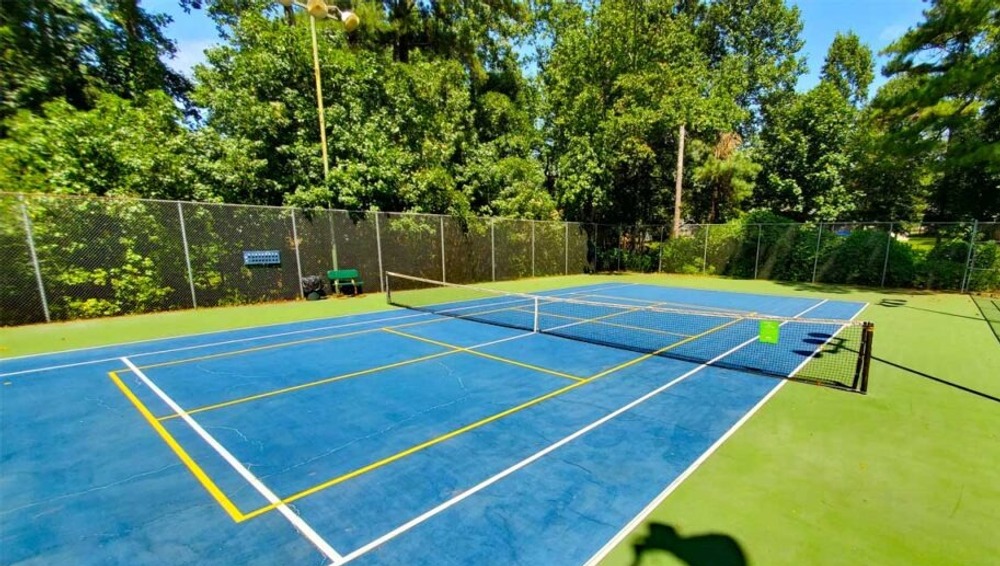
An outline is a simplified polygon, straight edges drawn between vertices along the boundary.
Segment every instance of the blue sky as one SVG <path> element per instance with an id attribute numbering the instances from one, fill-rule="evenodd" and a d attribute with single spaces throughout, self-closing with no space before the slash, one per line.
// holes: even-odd
<path id="1" fill-rule="evenodd" d="M 802 36 L 805 42 L 803 53 L 807 58 L 809 72 L 799 80 L 798 90 L 807 90 L 816 84 L 827 48 L 838 31 L 854 31 L 876 54 L 909 28 L 922 20 L 922 11 L 927 5 L 919 0 L 790 0 L 801 9 L 804 28 Z M 143 5 L 148 11 L 169 13 L 174 19 L 166 34 L 177 42 L 178 56 L 169 64 L 187 74 L 194 65 L 204 60 L 203 50 L 220 42 L 215 27 L 203 12 L 183 13 L 177 0 L 147 0 Z M 879 71 L 885 59 L 879 57 L 872 92 L 885 81 Z"/>

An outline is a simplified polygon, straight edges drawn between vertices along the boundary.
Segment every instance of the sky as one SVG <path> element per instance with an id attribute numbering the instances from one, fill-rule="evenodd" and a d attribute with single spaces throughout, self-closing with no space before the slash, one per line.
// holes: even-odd
<path id="1" fill-rule="evenodd" d="M 877 54 L 907 30 L 922 20 L 922 11 L 927 5 L 920 0 L 787 0 L 799 7 L 804 25 L 802 36 L 805 42 L 802 54 L 806 56 L 809 72 L 801 77 L 797 86 L 799 91 L 806 91 L 817 84 L 826 51 L 837 32 L 854 31 L 876 54 L 876 76 L 870 92 L 871 95 L 885 80 L 880 71 L 886 59 Z M 189 14 L 180 9 L 178 0 L 147 0 L 142 4 L 148 11 L 167 13 L 175 20 L 166 30 L 167 36 L 177 42 L 177 58 L 167 63 L 189 76 L 194 65 L 204 61 L 204 49 L 220 42 L 215 26 L 201 10 Z"/>

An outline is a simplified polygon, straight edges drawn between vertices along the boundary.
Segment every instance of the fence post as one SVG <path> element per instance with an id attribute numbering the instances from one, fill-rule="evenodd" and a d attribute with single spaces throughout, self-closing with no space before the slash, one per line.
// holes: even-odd
<path id="1" fill-rule="evenodd" d="M 441 261 L 441 267 L 442 281 L 447 282 L 446 275 L 445 243 L 444 234 L 445 227 L 444 224 L 444 217 L 443 215 L 439 217 L 440 223 L 440 239 Z"/>
<path id="2" fill-rule="evenodd" d="M 46 322 L 51 322 L 51 318 L 42 276 L 34 242 L 32 226 L 23 195 L 20 195 L 21 207 L 27 242 L 36 278 L 40 298 Z"/>
<path id="3" fill-rule="evenodd" d="M 818 264 L 819 257 L 820 253 L 820 249 L 821 239 L 823 227 L 823 222 L 820 222 L 817 227 L 817 241 L 814 256 L 814 266 L 811 283 L 816 283 Z"/>
<path id="4" fill-rule="evenodd" d="M 762 232 L 762 224 L 758 224 L 758 234 L 757 238 L 755 259 L 754 278 L 756 280 L 758 276 L 759 261 L 760 251 L 760 247 Z"/>
<path id="5" fill-rule="evenodd" d="M 662 273 L 662 259 L 663 251 L 665 240 L 665 226 L 661 224 L 660 237 L 660 243 L 658 253 L 658 262 L 657 273 Z"/>
<path id="6" fill-rule="evenodd" d="M 970 270 L 974 257 L 974 252 L 978 226 L 978 220 L 974 220 L 972 231 L 970 237 L 969 244 L 961 288 L 961 292 L 965 293 L 969 284 L 970 274 Z"/>
<path id="7" fill-rule="evenodd" d="M 531 276 L 535 278 L 535 220 L 530 220 L 531 224 Z"/>
<path id="8" fill-rule="evenodd" d="M 190 257 L 188 241 L 186 235 L 185 217 L 184 217 L 182 203 L 178 201 L 177 206 L 179 217 L 182 239 L 190 289 L 193 306 L 193 308 L 197 309 L 197 304 L 195 286 L 193 280 L 193 274 Z"/>
<path id="9" fill-rule="evenodd" d="M 491 259 L 492 281 L 496 282 L 496 269 L 495 246 L 495 218 L 491 216 L 490 223 L 491 251 Z"/>
<path id="10" fill-rule="evenodd" d="M 888 227 L 884 261 L 880 287 L 885 287 L 891 246 L 891 242 L 893 238 L 892 233 L 894 223 L 890 222 Z"/>
<path id="11" fill-rule="evenodd" d="M 618 262 L 615 271 L 622 271 L 622 256 L 625 255 L 625 249 L 622 242 L 622 226 L 620 223 L 618 226 L 618 253 L 616 254 Z"/>
<path id="12" fill-rule="evenodd" d="M 376 241 L 377 247 L 377 253 L 379 273 L 380 292 L 385 292 L 385 278 L 383 266 L 383 262 L 381 242 L 380 231 L 379 212 L 375 212 Z"/>
<path id="13" fill-rule="evenodd" d="M 331 243 L 331 251 L 333 266 L 333 270 L 339 270 L 336 237 L 336 233 L 335 233 L 333 216 L 336 211 L 334 210 L 327 210 L 330 229 Z"/>
<path id="14" fill-rule="evenodd" d="M 709 239 L 709 233 L 711 224 L 705 224 L 705 236 L 704 241 L 703 262 L 702 273 L 707 273 L 707 262 Z"/>
<path id="15" fill-rule="evenodd" d="M 293 240 L 295 253 L 298 278 L 298 287 L 299 291 L 296 295 L 297 299 L 302 293 L 302 274 L 300 253 L 298 236 L 297 233 L 297 228 L 295 214 L 296 216 L 296 210 L 294 207 L 290 208 L 292 224 Z"/>
<path id="16" fill-rule="evenodd" d="M 568 269 L 569 233 L 569 223 L 564 221 L 564 275 L 568 275 Z"/>

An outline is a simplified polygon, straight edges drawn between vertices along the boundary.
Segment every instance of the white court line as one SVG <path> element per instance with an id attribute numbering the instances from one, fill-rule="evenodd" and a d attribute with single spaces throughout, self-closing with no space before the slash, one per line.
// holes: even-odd
<path id="1" fill-rule="evenodd" d="M 157 386 L 136 366 L 126 357 L 121 357 L 120 360 L 181 418 L 241 476 L 272 505 L 303 535 L 324 555 L 334 564 L 341 564 L 345 559 L 322 538 L 298 515 L 289 508 L 268 488 L 245 467 L 224 447 L 217 441 L 171 398 L 167 395 Z"/>
<path id="2" fill-rule="evenodd" d="M 590 297 L 600 299 L 611 299 L 641 303 L 645 306 L 653 306 L 653 304 L 665 306 L 670 305 L 695 310 L 717 311 L 732 314 L 746 313 L 748 314 L 755 311 L 739 309 L 730 309 L 719 307 L 674 301 L 656 301 L 652 300 L 627 297 L 618 297 L 595 293 L 591 294 L 581 294 L 582 297 Z"/>
<path id="3" fill-rule="evenodd" d="M 203 336 L 215 334 L 267 328 L 276 326 L 291 325 L 327 320 L 332 320 L 373 314 L 368 312 L 300 320 L 280 322 L 258 325 L 225 329 L 146 339 L 48 352 L 43 352 L 4 358 L 0 358 L 0 362 L 5 361 L 13 361 L 46 356 L 80 352 L 98 349 L 118 347 L 160 341 L 165 341 Z M 619 283 L 597 290 L 601 291 L 624 286 L 634 285 L 638 283 Z M 590 289 L 564 293 L 552 293 L 553 296 L 568 294 L 579 294 L 591 291 Z M 264 338 L 284 335 L 284 333 L 269 335 L 263 335 L 256 338 Z M 383 319 L 373 319 L 367 322 L 377 322 L 383 320 L 391 320 L 391 317 Z M 169 352 L 169 351 L 148 352 L 140 355 Z M 94 362 L 118 360 L 117 357 L 104 360 L 94 361 Z M 335 326 L 332 327 L 319 327 L 310 330 L 339 327 Z M 594 283 L 585 287 L 602 285 L 602 283 Z M 292 332 L 306 332 L 311 329 L 306 329 Z M 150 314 L 163 314 L 168 311 Z"/>
<path id="4" fill-rule="evenodd" d="M 494 484 L 574 440 L 668 389 L 676 384 L 710 366 L 723 358 L 756 341 L 757 337 L 749 339 L 703 364 L 698 366 L 597 420 L 487 479 L 455 497 L 442 503 L 365 545 L 343 556 L 345 564 L 369 552 L 471 496 Z M 829 301 L 825 299 L 792 317 L 797 318 Z"/>
<path id="5" fill-rule="evenodd" d="M 692 463 L 614 536 L 586 562 L 584 566 L 595 566 L 602 560 L 644 521 L 668 497 L 761 408 L 789 381 L 780 380 L 778 384 L 773 388 L 744 415 L 735 423 L 714 443 Z M 814 356 L 815 352 L 790 372 L 788 378 L 794 377 Z M 817 352 L 843 330 L 843 326 L 825 342 L 817 348 Z M 869 303 L 865 303 L 849 320 L 853 320 L 866 309 Z"/>
<path id="6" fill-rule="evenodd" d="M 369 320 L 269 334 L 195 345 L 134 354 L 129 357 L 134 358 L 173 353 L 260 340 L 265 340 L 287 336 L 385 322 L 420 317 L 431 317 L 434 313 L 418 313 L 414 314 L 376 318 Z M 236 332 L 281 325 L 299 324 L 293 321 L 260 326 L 223 330 L 130 342 L 40 354 L 33 354 L 11 358 L 0 358 L 0 363 L 10 361 L 48 355 L 56 355 L 103 348 L 110 348 L 157 341 L 167 341 L 227 332 Z M 100 359 L 22 370 L 6 373 L 0 373 L 0 378 L 83 366 L 116 361 L 118 356 Z M 368 313 L 360 313 L 326 318 L 332 320 L 357 316 L 363 316 Z M 574 292 L 555 293 L 545 296 L 556 296 L 578 294 L 587 291 L 572 291 Z M 634 284 L 624 283 L 605 288 L 613 288 Z M 478 308 L 483 305 L 472 305 L 465 309 Z M 313 319 L 299 322 L 310 322 L 323 319 Z M 374 332 L 380 328 L 372 328 Z"/>

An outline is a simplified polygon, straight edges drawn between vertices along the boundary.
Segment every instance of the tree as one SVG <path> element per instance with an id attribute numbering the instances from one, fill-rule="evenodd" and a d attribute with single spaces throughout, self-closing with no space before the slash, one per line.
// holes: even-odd
<path id="1" fill-rule="evenodd" d="M 77 110 L 63 100 L 46 103 L 39 112 L 22 111 L 7 121 L 8 137 L 0 140 L 0 185 L 9 191 L 131 196 L 163 199 L 216 200 L 215 188 L 204 173 L 223 170 L 233 159 L 216 149 L 214 144 L 204 144 L 209 132 L 193 133 L 180 125 L 181 115 L 173 101 L 163 93 L 152 91 L 137 103 L 107 93 L 97 96 L 92 110 Z M 254 168 L 240 161 L 227 176 L 231 178 L 250 173 Z M 232 154 L 238 155 L 244 148 L 233 148 Z"/>
<path id="2" fill-rule="evenodd" d="M 85 4 L 76 0 L 52 0 L 44 2 L 7 2 L 0 13 L 0 61 L 3 71 L 0 75 L 0 120 L 21 109 L 38 110 L 47 102 L 62 98 L 78 109 L 91 109 L 100 92 L 109 92 L 126 99 L 138 99 L 149 90 L 161 90 L 183 103 L 191 84 L 184 77 L 168 68 L 160 59 L 172 57 L 175 52 L 174 44 L 162 34 L 162 29 L 170 20 L 167 16 L 151 14 L 142 9 L 136 0 L 95 0 Z"/>
<path id="3" fill-rule="evenodd" d="M 692 134 L 714 136 L 744 119 L 746 114 L 735 102 L 744 82 L 734 66 L 723 63 L 713 69 L 697 35 L 698 5 L 689 6 L 617 0 L 590 7 L 569 3 L 552 5 L 547 18 L 553 44 L 544 54 L 542 77 L 547 107 L 546 130 L 550 140 L 548 172 L 558 200 L 568 216 L 592 221 L 629 222 L 667 218 L 672 201 L 669 185 L 674 170 L 678 127 L 684 123 Z"/>
<path id="4" fill-rule="evenodd" d="M 869 86 L 874 78 L 873 67 L 873 58 L 871 50 L 861 42 L 859 37 L 853 32 L 842 33 L 838 32 L 828 50 L 822 70 L 821 79 L 834 85 L 844 97 L 851 101 L 857 106 L 863 105 L 867 100 Z"/>
<path id="5" fill-rule="evenodd" d="M 804 44 L 800 37 L 803 27 L 798 7 L 787 5 L 784 0 L 718 0 L 708 4 L 703 22 L 699 26 L 699 34 L 704 40 L 704 49 L 714 69 L 726 68 L 742 77 L 745 82 L 742 90 L 736 94 L 739 105 L 749 112 L 747 121 L 740 126 L 739 132 L 745 136 L 752 134 L 762 125 L 765 107 L 792 92 L 798 79 L 806 71 L 805 60 L 799 53 Z"/>
<path id="6" fill-rule="evenodd" d="M 758 178 L 753 200 L 755 206 L 768 209 L 801 221 L 814 220 L 832 221 L 849 214 L 856 206 L 855 199 L 844 179 L 849 167 L 848 145 L 855 118 L 856 110 L 832 83 L 823 81 L 807 93 L 791 97 L 784 103 L 769 109 L 766 125 L 759 137 L 759 161 L 763 168 Z"/>
<path id="7" fill-rule="evenodd" d="M 756 177 L 761 170 L 761 166 L 753 161 L 745 151 L 739 151 L 742 140 L 737 133 L 722 133 L 710 153 L 692 173 L 697 184 L 694 198 L 700 201 L 697 209 L 708 212 L 703 221 L 710 223 L 725 222 L 734 218 L 740 211 L 745 200 L 750 197 Z"/>
<path id="8" fill-rule="evenodd" d="M 1000 215 L 1000 114 L 1000 84 L 996 79 L 1000 74 L 1000 7 L 993 0 L 934 0 L 924 13 L 925 21 L 910 30 L 885 50 L 892 58 L 884 70 L 887 76 L 906 78 L 905 86 L 886 93 L 878 102 L 878 108 L 902 127 L 893 139 L 911 153 L 933 161 L 937 179 L 931 191 L 929 216 L 935 220 Z"/>

